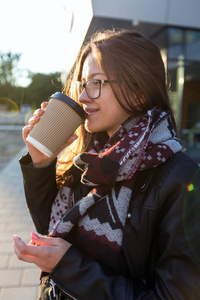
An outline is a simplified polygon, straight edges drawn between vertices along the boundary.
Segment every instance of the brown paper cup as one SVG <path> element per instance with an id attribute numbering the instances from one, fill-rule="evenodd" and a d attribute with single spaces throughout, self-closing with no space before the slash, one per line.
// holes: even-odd
<path id="1" fill-rule="evenodd" d="M 53 155 L 64 143 L 75 131 L 84 121 L 86 117 L 86 114 L 80 105 L 76 102 L 67 96 L 59 92 L 57 92 L 50 97 L 50 100 L 45 110 L 38 123 L 36 123 L 27 138 L 27 141 L 40 151 L 49 157 Z"/>

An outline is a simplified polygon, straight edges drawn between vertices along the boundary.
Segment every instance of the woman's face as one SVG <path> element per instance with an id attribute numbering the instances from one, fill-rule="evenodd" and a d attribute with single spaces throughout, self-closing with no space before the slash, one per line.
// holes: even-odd
<path id="1" fill-rule="evenodd" d="M 90 99 L 87 95 L 85 88 L 81 93 L 78 100 L 82 104 L 85 111 L 87 112 L 88 116 L 85 123 L 85 127 L 87 131 L 92 132 L 97 132 L 106 131 L 110 137 L 116 130 L 130 115 L 125 112 L 121 107 L 117 101 L 113 93 L 109 83 L 103 83 L 101 90 L 101 94 L 99 98 L 95 99 Z M 100 67 L 91 54 L 89 54 L 84 62 L 81 81 L 83 83 L 90 79 L 95 79 L 108 80 L 104 72 Z"/>

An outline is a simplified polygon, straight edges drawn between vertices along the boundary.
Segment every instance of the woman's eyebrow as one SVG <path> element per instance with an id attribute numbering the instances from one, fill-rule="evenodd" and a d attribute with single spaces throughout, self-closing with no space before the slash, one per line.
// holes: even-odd
<path id="1" fill-rule="evenodd" d="M 88 75 L 88 78 L 91 79 L 98 75 L 100 75 L 107 76 L 103 73 L 99 72 L 95 73 L 92 73 Z M 81 81 L 86 78 L 82 77 L 81 80 Z"/>

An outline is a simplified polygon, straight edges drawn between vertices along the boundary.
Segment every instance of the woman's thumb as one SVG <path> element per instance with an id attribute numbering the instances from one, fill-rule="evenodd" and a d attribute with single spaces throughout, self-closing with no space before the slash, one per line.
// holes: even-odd
<path id="1" fill-rule="evenodd" d="M 40 236 L 35 233 L 32 233 L 31 236 L 31 240 L 36 244 L 42 246 L 52 246 L 56 245 L 55 240 L 57 240 L 50 237 L 46 237 Z"/>

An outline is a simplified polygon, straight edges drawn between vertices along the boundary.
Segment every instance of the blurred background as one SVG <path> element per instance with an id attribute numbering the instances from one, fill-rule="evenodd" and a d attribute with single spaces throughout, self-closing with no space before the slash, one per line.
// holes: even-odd
<path id="1" fill-rule="evenodd" d="M 4 167 L 7 161 L 24 145 L 21 136 L 21 130 L 36 108 L 40 107 L 40 103 L 47 100 L 50 95 L 56 91 L 61 91 L 83 42 L 87 41 L 94 32 L 101 29 L 123 28 L 134 29 L 148 37 L 159 46 L 167 70 L 170 87 L 169 94 L 178 124 L 180 136 L 187 153 L 200 164 L 200 17 L 200 0 L 83 0 L 36 0 L 32 1 L 20 0 L 1 1 L 0 38 L 0 168 Z"/>
<path id="2" fill-rule="evenodd" d="M 96 31 L 102 29 L 122 28 L 135 29 L 154 41 L 159 47 L 166 67 L 170 89 L 169 95 L 178 124 L 179 133 L 187 154 L 200 164 L 200 16 L 200 0 L 79 0 L 0 0 L 0 143 L 0 300 L 28 299 L 35 300 L 39 298 L 39 291 L 38 287 L 40 270 L 34 265 L 19 261 L 13 251 L 12 235 L 17 234 L 28 243 L 30 239 L 30 233 L 36 231 L 26 207 L 21 174 L 18 160 L 20 156 L 26 153 L 21 131 L 35 109 L 40 107 L 41 102 L 46 101 L 51 94 L 57 91 L 61 91 L 63 85 L 66 81 L 81 46 Z"/>

